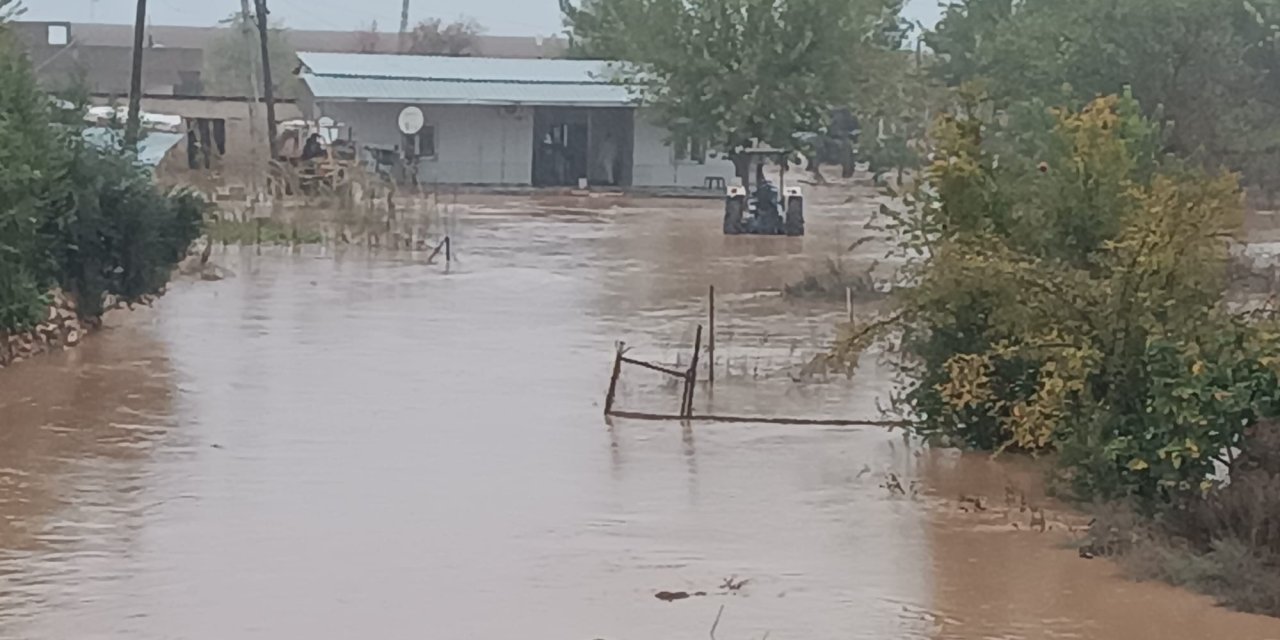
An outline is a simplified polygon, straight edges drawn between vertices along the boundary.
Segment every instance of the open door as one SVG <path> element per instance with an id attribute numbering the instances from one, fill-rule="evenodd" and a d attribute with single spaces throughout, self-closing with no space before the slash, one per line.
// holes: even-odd
<path id="1" fill-rule="evenodd" d="M 589 111 L 581 109 L 553 108 L 536 108 L 534 114 L 534 150 L 532 178 L 532 185 L 542 187 L 567 186 L 577 186 L 580 179 L 588 177 L 588 155 L 590 140 Z"/>

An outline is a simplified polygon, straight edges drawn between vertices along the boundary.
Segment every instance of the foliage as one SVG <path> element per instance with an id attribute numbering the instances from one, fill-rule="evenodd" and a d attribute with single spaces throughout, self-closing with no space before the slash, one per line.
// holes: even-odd
<path id="1" fill-rule="evenodd" d="M 252 17 L 246 21 L 241 13 L 237 12 L 221 22 L 226 27 L 210 44 L 206 54 L 204 81 L 206 93 L 213 95 L 238 96 L 250 96 L 263 91 L 261 86 L 255 87 L 255 81 L 260 84 L 262 76 L 261 49 L 257 26 Z M 298 64 L 296 51 L 289 40 L 288 31 L 278 23 L 269 28 L 268 47 L 274 88 L 276 97 L 296 97 L 300 95 L 301 82 L 293 72 Z"/>
<path id="2" fill-rule="evenodd" d="M 1216 464 L 1242 445 L 1245 429 L 1280 410 L 1280 389 L 1273 355 L 1280 346 L 1280 334 L 1271 325 L 1234 317 L 1222 305 L 1230 235 L 1240 227 L 1243 204 L 1234 178 L 1188 169 L 1159 155 L 1162 138 L 1131 97 L 1097 99 L 1078 112 L 1029 106 L 996 115 L 989 105 L 970 98 L 960 114 L 944 117 L 932 135 L 938 146 L 919 186 L 904 196 L 905 212 L 886 211 L 910 259 L 905 276 L 916 285 L 897 295 L 905 317 L 899 328 L 912 382 L 902 396 L 926 434 L 977 448 L 1061 452 L 1065 479 L 1081 496 L 1131 496 L 1147 504 L 1166 503 L 1175 496 L 1207 488 Z"/>
<path id="3" fill-rule="evenodd" d="M 26 56 L 18 52 L 12 37 L 0 22 L 0 332 L 26 329 L 39 320 L 46 307 L 46 291 L 59 286 L 77 296 L 82 314 L 91 317 L 100 312 L 103 298 L 107 293 L 131 301 L 162 289 L 170 270 L 197 234 L 204 206 L 197 196 L 185 192 L 162 194 L 152 185 L 149 174 L 121 149 L 100 150 L 89 147 L 64 115 L 52 113 L 50 98 L 38 87 Z"/>
<path id="4" fill-rule="evenodd" d="M 798 149 L 797 133 L 824 133 L 832 107 L 852 103 L 856 75 L 851 71 L 863 50 L 891 45 L 901 38 L 900 2 L 881 0 L 586 0 L 579 7 L 562 0 L 562 8 L 571 31 L 576 55 L 615 60 L 619 79 L 635 89 L 638 98 L 677 139 L 701 140 L 732 155 L 755 142 L 784 149 Z"/>
<path id="5" fill-rule="evenodd" d="M 949 92 L 928 72 L 933 56 L 926 56 L 921 52 L 871 50 L 865 53 L 857 67 L 857 89 L 853 101 L 853 107 L 864 129 L 860 137 L 859 154 L 878 181 L 885 174 L 896 169 L 901 177 L 903 170 L 918 170 L 922 159 L 929 123 L 934 115 L 947 107 Z"/>
<path id="6" fill-rule="evenodd" d="M 1169 149 L 1212 168 L 1222 164 L 1243 172 L 1249 181 L 1280 187 L 1276 166 L 1280 158 L 1280 52 L 1278 46 L 1280 3 L 1275 0 L 1034 0 L 963 0 L 952 3 L 927 41 L 938 55 L 935 74 L 952 86 L 978 83 L 1000 109 L 1029 99 L 1076 108 L 1099 95 L 1113 94 L 1128 86 L 1145 107 L 1147 115 L 1169 130 Z"/>
<path id="7" fill-rule="evenodd" d="M 409 35 L 407 53 L 421 55 L 465 56 L 471 55 L 476 44 L 477 37 L 483 34 L 485 30 L 475 19 L 465 18 L 446 24 L 439 18 L 431 18 L 418 23 Z"/>
<path id="8" fill-rule="evenodd" d="M 55 158 L 48 151 L 56 145 L 54 133 L 48 127 L 37 124 L 47 119 L 47 100 L 37 85 L 29 64 L 14 39 L 0 22 L 0 330 L 25 328 L 35 323 L 43 311 L 41 284 L 52 266 L 45 258 L 46 245 L 40 233 L 42 220 L 37 213 L 47 207 L 47 195 L 59 179 Z"/>
<path id="9" fill-rule="evenodd" d="M 55 213 L 49 227 L 60 285 L 80 301 L 81 312 L 91 316 L 100 313 L 102 300 L 108 293 L 129 301 L 162 290 L 173 267 L 183 256 L 187 247 L 199 236 L 205 204 L 194 192 L 179 190 L 164 194 L 158 192 L 147 172 L 139 168 L 131 156 L 118 149 L 99 149 L 78 140 L 69 143 L 64 190 L 54 206 Z"/>

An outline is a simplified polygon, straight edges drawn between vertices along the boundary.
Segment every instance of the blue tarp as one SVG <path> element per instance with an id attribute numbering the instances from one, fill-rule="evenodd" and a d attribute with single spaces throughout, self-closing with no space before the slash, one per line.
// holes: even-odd
<path id="1" fill-rule="evenodd" d="M 184 139 L 184 135 L 179 133 L 152 131 L 144 131 L 137 145 L 137 152 L 139 163 L 148 167 L 155 167 L 162 160 L 166 153 Z M 100 148 L 120 148 L 123 138 L 123 131 L 104 127 L 89 127 L 84 129 L 82 134 L 87 142 Z"/>

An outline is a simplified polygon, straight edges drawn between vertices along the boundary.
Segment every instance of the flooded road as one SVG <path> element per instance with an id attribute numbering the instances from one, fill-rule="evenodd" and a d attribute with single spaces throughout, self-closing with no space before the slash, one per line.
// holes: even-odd
<path id="1" fill-rule="evenodd" d="M 625 340 L 637 357 L 673 362 L 687 354 L 710 284 L 717 286 L 720 339 L 716 388 L 699 390 L 697 410 L 750 415 L 873 418 L 890 382 L 873 362 L 850 382 L 794 383 L 788 366 L 825 345 L 844 306 L 783 301 L 775 292 L 856 240 L 872 206 L 850 206 L 834 195 L 811 215 L 807 238 L 723 238 L 716 204 L 561 202 L 481 202 L 456 217 L 454 265 L 425 264 L 426 254 L 306 250 L 229 251 L 216 258 L 239 275 L 218 283 L 178 282 L 155 309 L 130 313 L 78 349 L 0 370 L 0 638 L 419 638 L 640 639 L 705 638 L 722 604 L 721 640 L 861 638 L 1280 638 L 1280 621 L 1217 610 L 1210 601 L 1161 586 L 1127 582 L 1106 561 L 1083 561 L 1057 537 L 972 518 L 953 506 L 961 491 L 1001 496 L 1004 486 L 1035 474 L 977 457 L 925 451 L 884 430 L 742 425 L 682 425 L 603 420 L 601 406 L 616 340 Z M 680 391 L 660 378 L 627 370 L 619 407 L 635 410 L 673 411 Z M 890 473 L 921 483 L 916 498 L 893 495 L 882 486 Z M 669 604 L 653 597 L 663 590 L 709 593 Z M 720 587 L 731 576 L 749 580 L 739 591 Z"/>

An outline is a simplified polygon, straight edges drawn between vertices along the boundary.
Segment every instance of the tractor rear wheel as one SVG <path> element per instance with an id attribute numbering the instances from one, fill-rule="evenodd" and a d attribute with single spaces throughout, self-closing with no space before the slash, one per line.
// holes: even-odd
<path id="1" fill-rule="evenodd" d="M 727 235 L 737 235 L 743 233 L 743 216 L 746 203 L 744 198 L 740 197 L 736 197 L 725 200 L 725 211 L 723 223 L 723 233 Z"/>
<path id="2" fill-rule="evenodd" d="M 805 232 L 805 224 L 803 208 L 803 199 L 796 197 L 788 199 L 786 210 L 785 225 L 786 236 L 803 236 Z"/>

